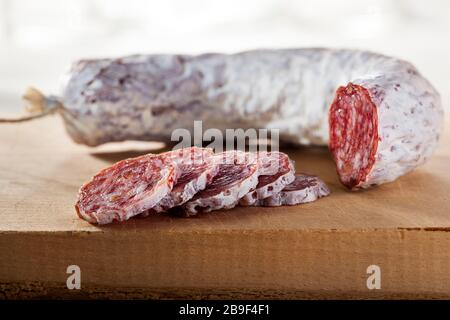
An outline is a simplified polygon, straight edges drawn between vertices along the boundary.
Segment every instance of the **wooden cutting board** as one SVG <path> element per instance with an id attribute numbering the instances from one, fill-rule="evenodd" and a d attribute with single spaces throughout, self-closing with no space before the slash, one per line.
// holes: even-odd
<path id="1" fill-rule="evenodd" d="M 349 192 L 338 181 L 333 162 L 326 148 L 284 149 L 295 161 L 297 171 L 317 174 L 328 184 L 332 192 L 331 196 L 309 204 L 277 208 L 240 208 L 212 213 L 189 219 L 161 215 L 100 227 L 92 225 L 78 218 L 73 207 L 79 186 L 100 169 L 122 159 L 148 152 L 159 152 L 162 144 L 154 143 L 139 144 L 129 143 L 90 148 L 74 144 L 66 134 L 61 120 L 55 116 L 28 123 L 0 126 L 0 293 L 3 297 L 166 298 L 188 297 L 193 298 L 308 298 L 312 297 L 327 298 L 347 297 L 372 298 L 450 297 L 450 138 L 449 123 L 438 150 L 427 164 L 394 182 L 367 191 Z M 81 290 L 69 290 L 66 286 L 68 265 L 78 265 L 81 271 Z M 380 266 L 381 289 L 368 289 L 367 282 L 369 265 Z"/>

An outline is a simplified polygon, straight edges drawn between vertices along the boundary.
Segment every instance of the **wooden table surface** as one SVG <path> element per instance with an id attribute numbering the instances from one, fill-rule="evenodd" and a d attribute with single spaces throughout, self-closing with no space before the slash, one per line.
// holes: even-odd
<path id="1" fill-rule="evenodd" d="M 438 259 L 439 265 L 433 265 L 436 274 L 417 286 L 405 283 L 407 275 L 401 275 L 399 280 L 391 273 L 392 286 L 389 292 L 393 294 L 408 292 L 450 294 L 450 258 L 445 249 L 450 247 L 450 221 L 450 125 L 449 121 L 438 149 L 427 164 L 393 182 L 366 191 L 349 192 L 339 183 L 333 162 L 326 148 L 284 149 L 296 162 L 297 171 L 316 174 L 326 182 L 332 191 L 330 196 L 315 202 L 298 206 L 274 208 L 242 208 L 205 214 L 190 220 L 162 215 L 99 227 L 90 224 L 76 217 L 74 205 L 79 187 L 100 169 L 122 159 L 150 152 L 159 152 L 160 143 L 135 144 L 129 143 L 90 148 L 73 143 L 66 134 L 62 121 L 57 115 L 27 123 L 0 125 L 0 253 L 4 258 L 0 264 L 0 283 L 19 285 L 26 282 L 51 283 L 64 279 L 65 274 L 42 276 L 25 265 L 38 262 L 57 265 L 68 254 L 59 252 L 58 256 L 52 257 L 54 246 L 64 247 L 64 243 L 70 243 L 77 256 L 95 260 L 86 267 L 92 274 L 88 281 L 93 287 L 109 286 L 111 281 L 122 287 L 144 287 L 171 288 L 238 288 L 241 281 L 245 287 L 259 287 L 277 291 L 279 287 L 287 287 L 294 297 L 303 297 L 297 292 L 319 292 L 322 288 L 336 292 L 360 292 L 365 289 L 363 284 L 345 284 L 342 279 L 334 281 L 330 279 L 329 285 L 304 281 L 296 283 L 280 265 L 271 266 L 264 255 L 265 238 L 280 247 L 285 236 L 287 244 L 298 246 L 300 237 L 307 247 L 304 258 L 300 253 L 298 260 L 289 262 L 299 270 L 298 277 L 320 277 L 312 264 L 307 267 L 301 262 L 305 257 L 312 263 L 337 263 L 352 256 L 363 265 L 378 251 L 380 261 L 389 266 L 395 265 L 395 259 L 403 259 L 416 249 L 421 258 Z M 107 241 L 115 243 L 116 239 L 128 239 L 118 245 L 134 252 L 136 244 L 131 240 L 157 237 L 156 243 L 175 241 L 175 250 L 184 250 L 180 239 L 190 244 L 191 256 L 197 254 L 204 272 L 216 273 L 227 265 L 209 267 L 207 262 L 214 258 L 204 247 L 196 251 L 186 237 L 219 236 L 233 235 L 225 241 L 231 241 L 229 255 L 242 260 L 236 241 L 257 241 L 257 235 L 265 234 L 260 248 L 256 245 L 255 261 L 266 261 L 260 271 L 264 280 L 260 283 L 257 278 L 243 282 L 231 274 L 225 280 L 216 275 L 207 280 L 195 282 L 196 276 L 191 269 L 189 279 L 179 278 L 171 282 L 161 275 L 145 275 L 145 281 L 133 280 L 138 271 L 122 279 L 119 274 L 112 278 L 93 275 L 100 268 L 107 269 L 111 261 L 102 266 L 101 254 L 95 254 L 95 246 L 100 243 L 104 252 L 114 252 L 116 263 L 137 263 L 129 253 L 119 253 L 108 247 Z M 46 248 L 46 261 L 37 256 L 30 260 L 39 243 Z M 285 276 L 272 282 L 267 274 L 275 268 Z M 424 275 L 429 266 L 417 265 L 417 270 L 407 268 L 400 272 L 416 271 Z M 416 232 L 410 240 L 417 239 L 410 249 L 405 235 L 406 231 Z M 285 260 L 290 253 L 275 253 L 279 262 Z M 255 266 L 252 271 L 242 267 L 240 275 L 259 271 Z M 315 231 L 329 240 L 313 239 Z M 365 245 L 373 245 L 384 250 L 370 251 Z M 326 272 L 328 266 L 317 266 L 317 272 Z M 92 248 L 90 253 L 76 252 L 86 247 Z M 164 270 L 164 261 L 153 269 Z M 152 244 L 154 251 L 164 250 Z M 87 241 L 82 234 L 92 235 Z M 363 270 L 356 278 L 365 277 Z M 59 237 L 56 244 L 51 237 Z M 395 252 L 397 244 L 403 248 Z M 338 237 L 332 241 L 330 234 Z M 446 269 L 449 273 L 442 280 Z"/>
<path id="2" fill-rule="evenodd" d="M 133 219 L 125 223 L 102 227 L 93 226 L 77 217 L 73 206 L 76 199 L 78 188 L 99 170 L 119 160 L 149 152 L 160 152 L 161 144 L 148 144 L 146 150 L 129 150 L 134 144 L 116 145 L 92 149 L 73 143 L 65 133 L 62 121 L 56 117 L 15 125 L 0 125 L 0 231 L 98 231 L 124 229 L 193 229 L 198 230 L 223 228 L 240 230 L 260 228 L 313 229 L 369 229 L 392 228 L 450 228 L 450 129 L 448 125 L 439 147 L 428 163 L 394 182 L 361 192 L 349 192 L 339 183 L 333 162 L 326 148 L 306 148 L 285 150 L 295 161 L 297 171 L 316 174 L 328 184 L 332 192 L 331 196 L 312 203 L 298 206 L 275 208 L 236 208 L 232 210 L 211 213 L 192 219 L 181 219 L 165 216 L 151 217 L 147 219 Z M 139 143 L 139 149 L 144 147 Z"/>

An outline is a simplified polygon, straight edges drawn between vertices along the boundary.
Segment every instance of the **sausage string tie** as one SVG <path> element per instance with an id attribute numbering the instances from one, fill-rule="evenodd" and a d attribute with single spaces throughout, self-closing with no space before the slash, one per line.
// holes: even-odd
<path id="1" fill-rule="evenodd" d="M 25 108 L 29 115 L 20 116 L 16 118 L 0 118 L 0 123 L 15 123 L 28 121 L 46 116 L 64 108 L 62 104 L 57 97 L 53 96 L 47 96 L 43 95 L 40 91 L 34 88 L 30 87 L 26 91 L 24 95 L 22 96 L 24 100 L 28 102 Z"/>

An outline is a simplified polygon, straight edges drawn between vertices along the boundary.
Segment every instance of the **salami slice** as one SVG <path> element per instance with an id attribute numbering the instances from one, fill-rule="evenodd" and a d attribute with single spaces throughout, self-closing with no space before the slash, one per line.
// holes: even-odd
<path id="1" fill-rule="evenodd" d="M 180 173 L 176 183 L 171 192 L 167 195 L 155 206 L 151 209 L 141 214 L 142 218 L 152 213 L 157 213 L 164 212 L 172 208 L 183 204 L 192 198 L 195 194 L 204 189 L 212 180 L 218 171 L 218 166 L 214 160 L 213 154 L 213 150 L 209 148 L 204 149 L 193 147 L 168 152 L 164 154 L 172 159 L 176 163 Z"/>
<path id="2" fill-rule="evenodd" d="M 247 153 L 240 151 L 228 151 L 223 153 L 219 153 L 215 155 L 215 161 L 219 168 L 217 173 L 210 184 L 202 191 L 198 193 L 189 201 L 183 207 L 183 211 L 186 216 L 194 215 L 200 212 L 208 212 L 221 209 L 229 209 L 235 207 L 241 198 L 248 193 L 251 189 L 255 188 L 258 182 L 258 167 L 256 154 L 251 153 Z"/>
<path id="3" fill-rule="evenodd" d="M 264 199 L 278 193 L 286 186 L 294 181 L 295 177 L 295 170 L 292 162 L 286 154 L 279 152 L 258 152 L 258 173 L 260 174 L 258 178 L 258 184 L 255 189 L 246 194 L 240 201 L 239 204 L 245 206 L 249 206 L 254 204 L 259 200 Z"/>
<path id="4" fill-rule="evenodd" d="M 179 174 L 177 167 L 170 158 L 162 155 L 157 155 L 149 154 L 140 157 L 124 160 L 117 163 L 101 171 L 93 177 L 91 181 L 83 185 L 80 189 L 77 201 L 75 207 L 77 212 L 80 217 L 92 223 L 105 224 L 115 221 L 124 221 L 154 206 L 170 192 Z"/>
<path id="5" fill-rule="evenodd" d="M 297 174 L 293 182 L 285 187 L 282 191 L 267 198 L 258 201 L 253 205 L 264 206 L 271 206 L 294 205 L 311 202 L 330 194 L 330 190 L 322 180 L 315 176 L 303 174 Z"/>

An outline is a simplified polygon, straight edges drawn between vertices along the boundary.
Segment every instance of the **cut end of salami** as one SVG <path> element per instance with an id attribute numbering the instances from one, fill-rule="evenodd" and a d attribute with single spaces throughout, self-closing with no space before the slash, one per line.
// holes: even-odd
<path id="1" fill-rule="evenodd" d="M 357 189 L 366 179 L 371 170 L 374 165 L 379 141 L 377 108 L 372 100 L 368 90 L 361 86 L 350 83 L 347 86 L 338 88 L 329 112 L 329 128 L 330 136 L 329 147 L 334 159 L 340 180 L 344 185 L 351 189 Z"/>
<path id="2" fill-rule="evenodd" d="M 103 170 L 93 177 L 92 180 L 81 187 L 79 193 L 77 202 L 75 206 L 77 212 L 80 217 L 92 223 L 103 224 L 111 223 L 113 221 L 123 221 L 153 207 L 170 192 L 177 177 L 177 167 L 173 165 L 172 161 L 165 156 L 149 154 L 136 158 L 124 160 L 119 162 L 114 165 Z"/>

